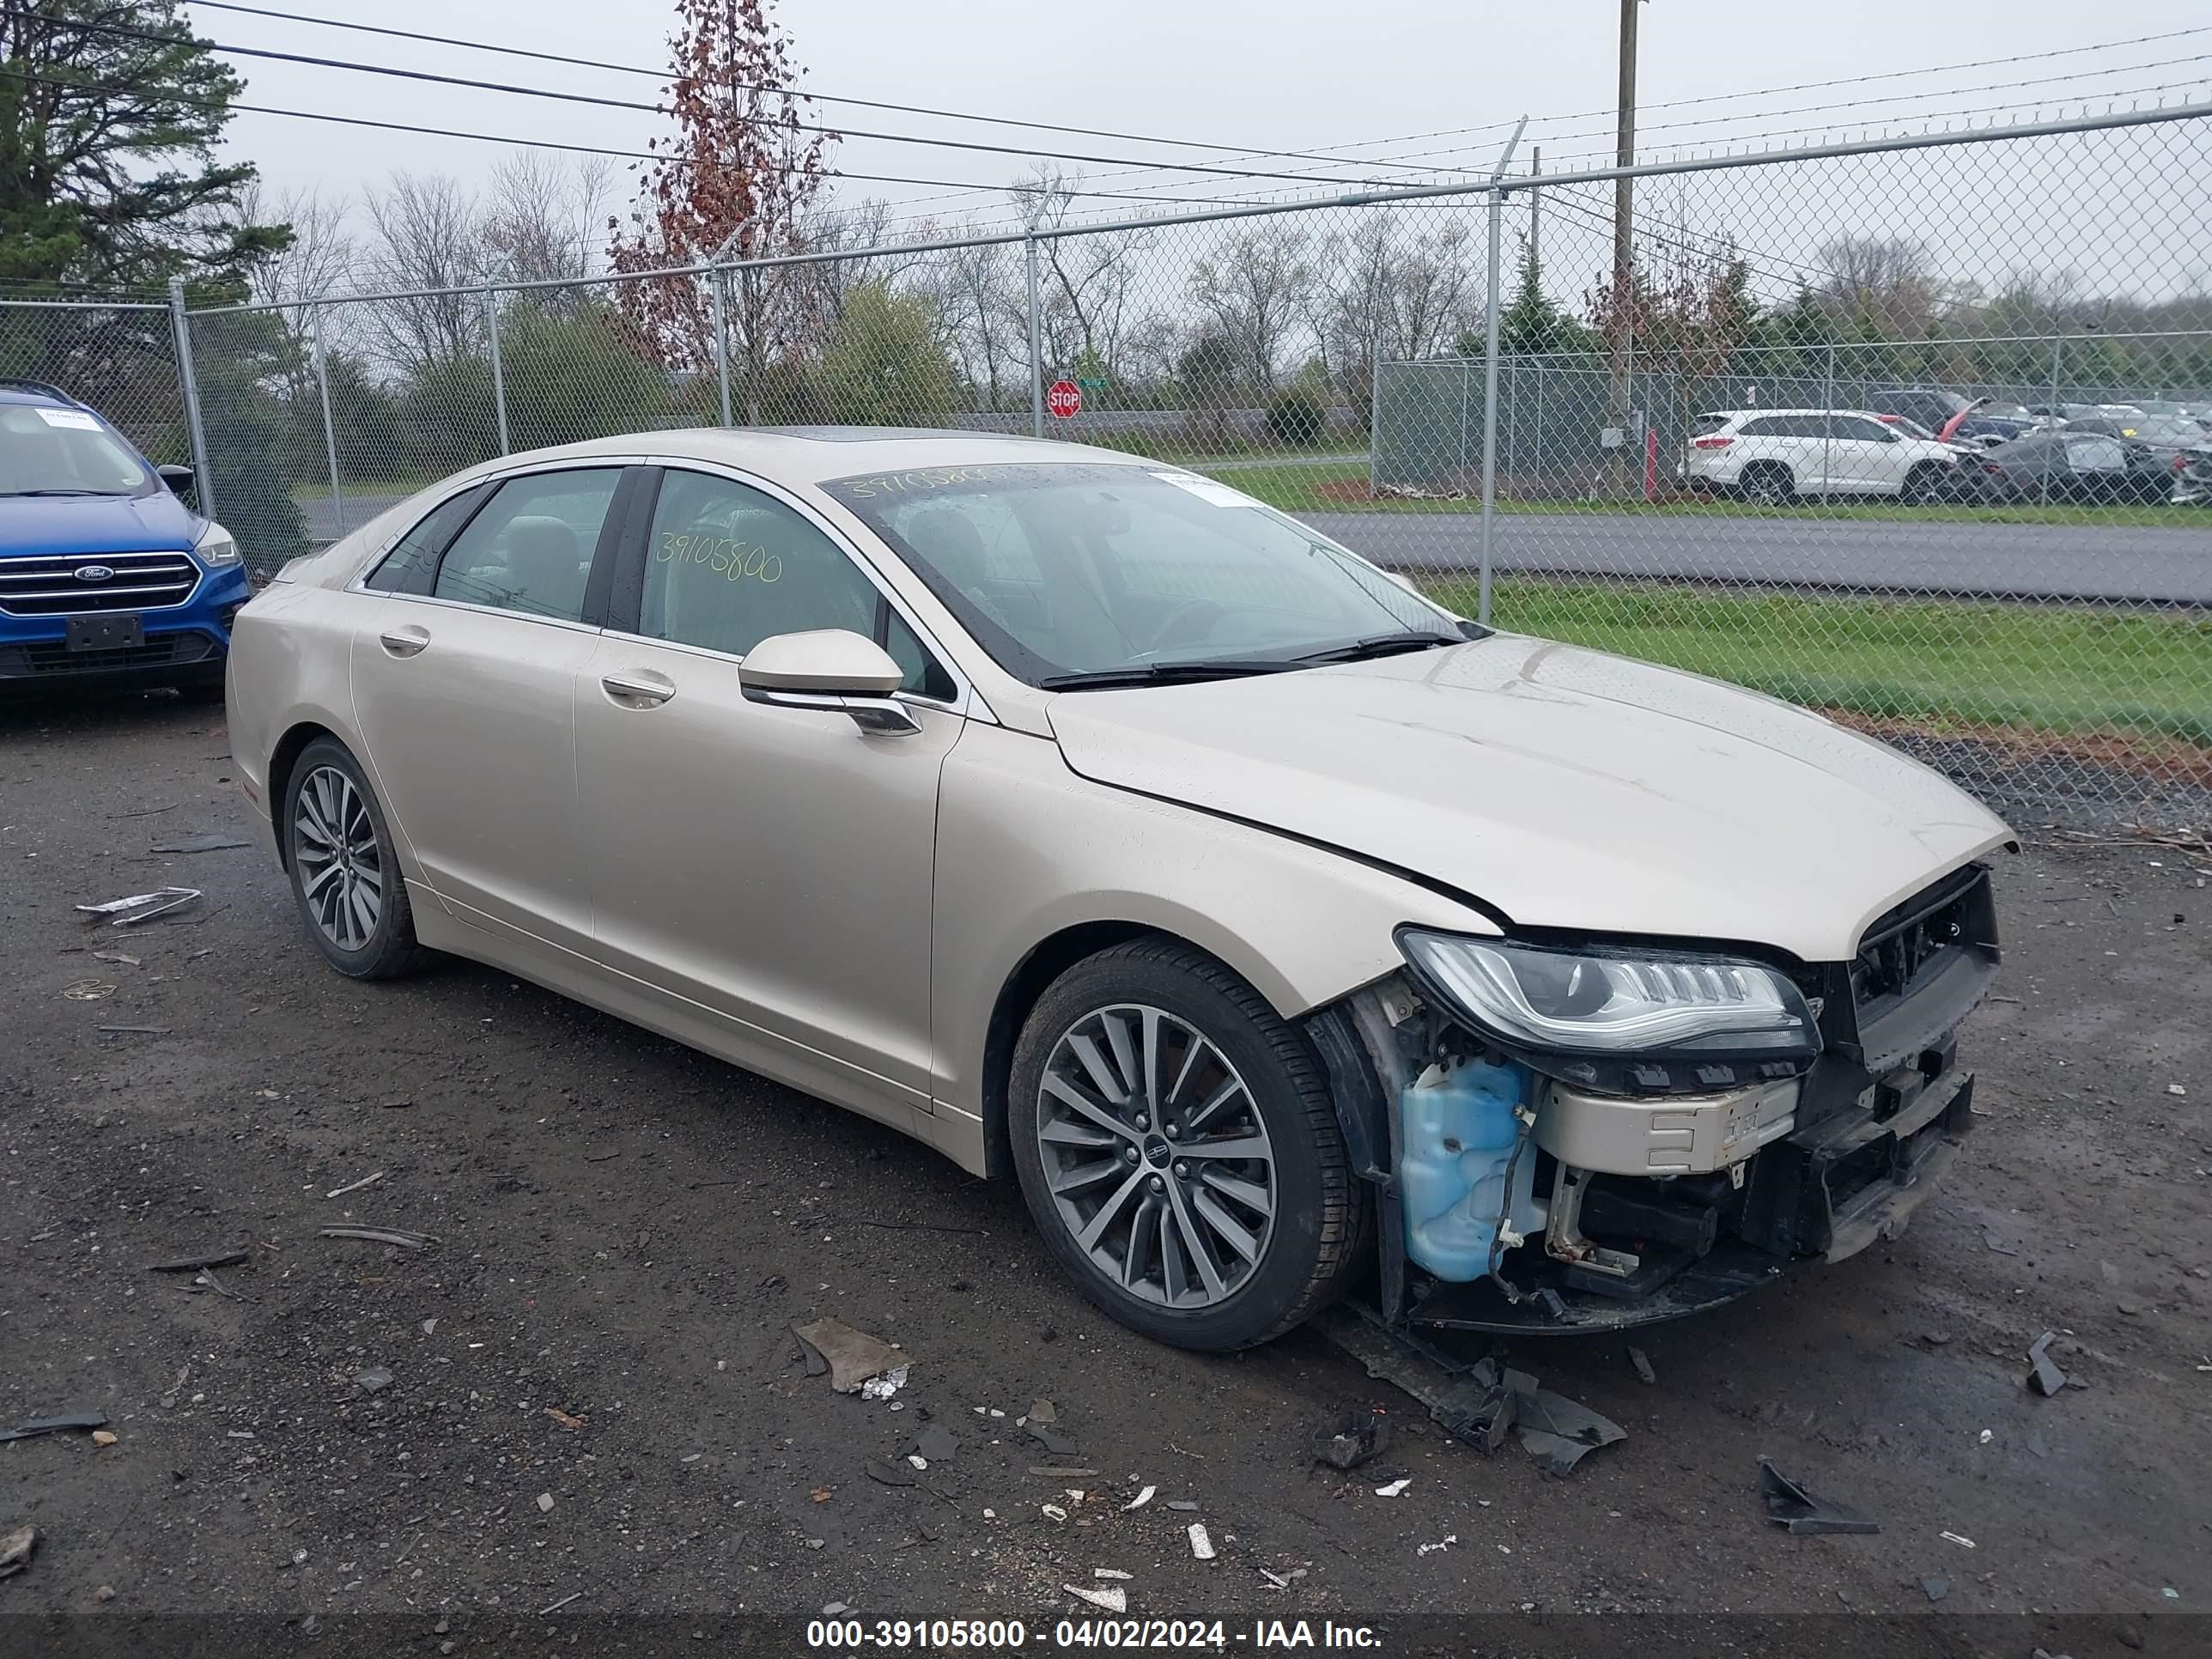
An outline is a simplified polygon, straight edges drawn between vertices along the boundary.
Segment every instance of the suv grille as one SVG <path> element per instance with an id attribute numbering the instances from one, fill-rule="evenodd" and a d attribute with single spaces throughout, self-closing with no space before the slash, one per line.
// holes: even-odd
<path id="1" fill-rule="evenodd" d="M 181 605 L 196 590 L 202 573 L 190 555 L 177 551 L 52 556 L 0 559 L 0 611 L 15 616 L 48 616 L 94 611 L 140 611 Z M 104 569 L 113 574 L 94 580 L 80 574 L 91 569 Z"/>
<path id="2" fill-rule="evenodd" d="M 1976 864 L 1958 872 L 1879 918 L 1867 931 L 1850 969 L 1854 1000 L 1862 1011 L 1904 997 L 1933 966 L 1953 953 L 1975 946 L 1987 948 L 1994 945 L 1986 925 L 1988 871 Z"/>

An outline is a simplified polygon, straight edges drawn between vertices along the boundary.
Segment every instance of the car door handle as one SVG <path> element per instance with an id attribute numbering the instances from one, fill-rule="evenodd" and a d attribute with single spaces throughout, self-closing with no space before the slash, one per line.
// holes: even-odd
<path id="1" fill-rule="evenodd" d="M 602 686 L 611 697 L 619 702 L 640 704 L 647 707 L 656 707 L 667 702 L 676 695 L 676 688 L 672 683 L 657 675 L 633 677 L 616 674 L 607 674 L 601 677 Z"/>
<path id="2" fill-rule="evenodd" d="M 427 631 L 412 624 L 380 632 L 379 641 L 388 653 L 398 658 L 408 658 L 421 653 L 429 644 L 430 637 Z"/>

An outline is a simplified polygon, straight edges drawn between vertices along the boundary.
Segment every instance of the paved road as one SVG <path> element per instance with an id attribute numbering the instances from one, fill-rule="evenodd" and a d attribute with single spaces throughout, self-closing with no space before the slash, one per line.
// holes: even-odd
<path id="1" fill-rule="evenodd" d="M 1766 519 L 1568 514 L 1498 515 L 1495 529 L 1497 569 L 1595 575 L 1692 578 L 1843 588 L 2048 598 L 2135 599 L 2212 605 L 2212 513 L 2206 514 L 2203 529 L 1823 520 L 1812 516 Z M 1401 570 L 1474 568 L 1480 554 L 1480 520 L 1474 514 L 1322 514 L 1304 515 L 1313 526 L 1379 562 Z"/>
<path id="2" fill-rule="evenodd" d="M 1498 514 L 1497 569 L 1613 576 L 1673 577 L 1843 588 L 2046 598 L 2126 599 L 2212 605 L 2212 510 L 2198 528 L 1823 520 L 1812 514 L 1755 519 L 1602 514 Z M 1305 520 L 1343 544 L 1395 569 L 1474 568 L 1480 539 L 1476 514 L 1393 513 L 1311 513 Z M 340 533 L 337 517 L 326 499 L 303 504 L 309 537 L 319 544 Z M 344 501 L 346 527 L 356 526 L 403 496 L 349 495 Z"/>

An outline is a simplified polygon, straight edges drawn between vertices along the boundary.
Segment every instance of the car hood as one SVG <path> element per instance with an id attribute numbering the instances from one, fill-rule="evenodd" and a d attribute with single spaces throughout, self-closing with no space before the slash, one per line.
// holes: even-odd
<path id="1" fill-rule="evenodd" d="M 1534 638 L 1501 635 L 1464 645 L 1352 665 L 1210 683 L 1061 694 L 1049 706 L 1051 726 L 1071 768 L 1091 780 L 1248 821 L 1400 868 L 1482 900 L 1517 926 L 1760 943 L 1814 962 L 1849 959 L 1869 921 L 1938 877 L 2011 838 L 2004 824 L 1942 777 L 1880 743 L 1803 710 L 1717 681 Z"/>
<path id="2" fill-rule="evenodd" d="M 189 550 L 193 545 L 202 521 L 170 491 L 164 489 L 140 496 L 0 496 L 0 557 Z"/>

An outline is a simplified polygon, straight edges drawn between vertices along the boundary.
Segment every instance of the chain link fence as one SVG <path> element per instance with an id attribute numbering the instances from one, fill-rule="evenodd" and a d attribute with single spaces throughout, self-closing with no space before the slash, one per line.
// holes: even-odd
<path id="1" fill-rule="evenodd" d="M 1597 167 L 1294 205 L 1261 203 L 1084 224 L 1050 191 L 1023 198 L 1012 224 L 922 225 L 913 240 L 718 267 L 194 311 L 185 334 L 213 505 L 264 572 L 459 468 L 506 453 L 655 427 L 842 424 L 953 427 L 1098 444 L 1213 475 L 1498 625 L 1668 663 L 1814 706 L 1929 759 L 2023 822 L 2091 816 L 2203 824 L 2212 806 L 2212 114 L 2195 108 L 1627 169 Z M 169 318 L 158 307 L 0 312 L 1 364 L 70 385 L 166 460 L 189 445 Z M 1616 192 L 1632 196 L 1627 234 L 1616 238 Z"/>

